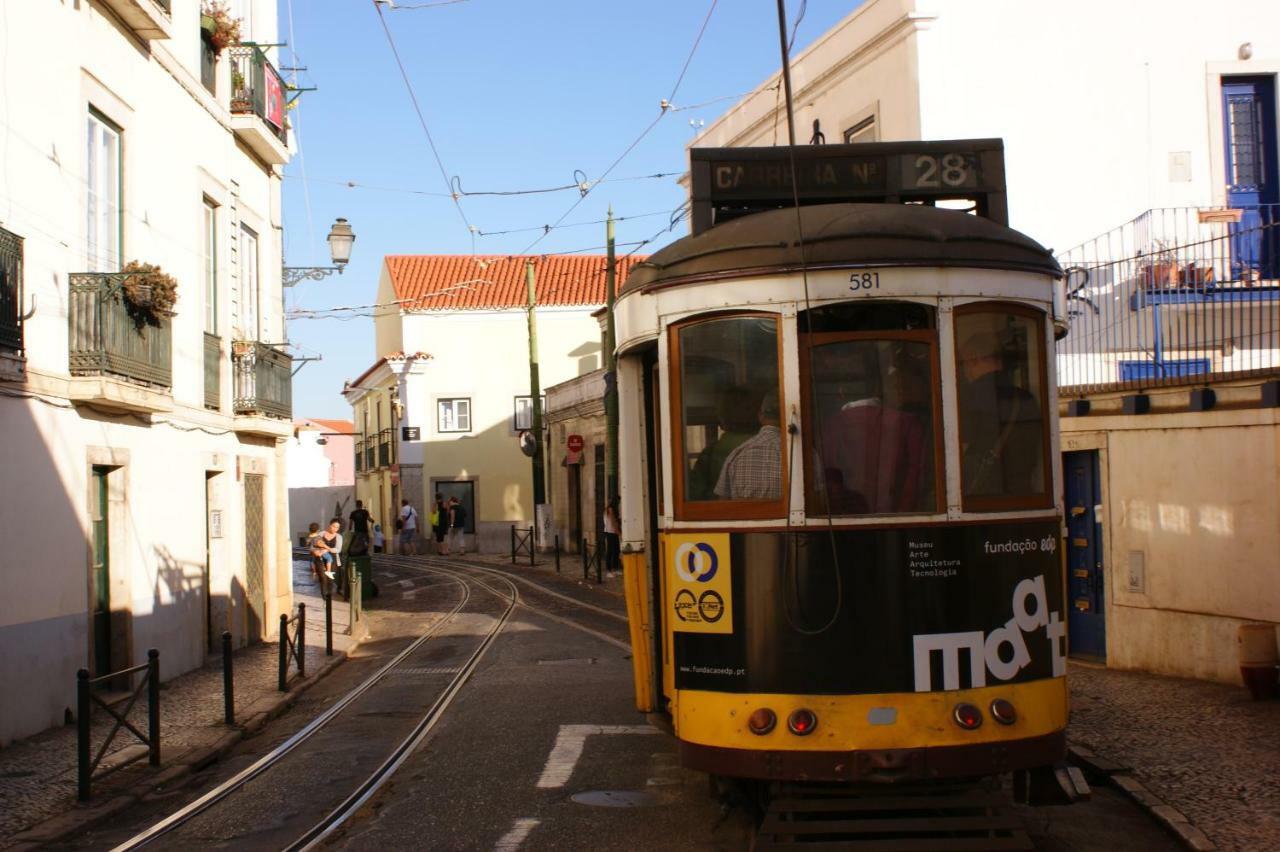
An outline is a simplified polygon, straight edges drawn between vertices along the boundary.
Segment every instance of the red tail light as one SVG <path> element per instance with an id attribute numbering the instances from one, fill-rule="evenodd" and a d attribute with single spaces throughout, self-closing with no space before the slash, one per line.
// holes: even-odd
<path id="1" fill-rule="evenodd" d="M 790 714 L 788 721 L 788 728 L 792 733 L 801 736 L 809 735 L 816 728 L 818 721 L 816 715 L 811 711 L 807 709 L 798 709 Z"/>
<path id="2" fill-rule="evenodd" d="M 1003 699 L 994 699 L 990 706 L 990 712 L 994 719 L 999 723 L 1005 725 L 1013 725 L 1017 720 L 1017 712 L 1013 704 L 1007 700 Z"/>
<path id="3" fill-rule="evenodd" d="M 982 725 L 983 719 L 981 711 L 977 706 L 967 703 L 962 703 L 955 706 L 953 713 L 953 719 L 959 726 L 967 730 L 972 730 L 976 729 Z"/>
<path id="4" fill-rule="evenodd" d="M 756 735 L 764 735 L 769 733 L 775 728 L 777 719 L 775 712 L 768 708 L 759 708 L 752 713 L 748 720 L 749 729 Z"/>

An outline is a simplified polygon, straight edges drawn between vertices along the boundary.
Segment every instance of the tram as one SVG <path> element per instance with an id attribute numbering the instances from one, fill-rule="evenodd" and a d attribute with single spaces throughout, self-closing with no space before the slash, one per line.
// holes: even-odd
<path id="1" fill-rule="evenodd" d="M 1064 758 L 1068 709 L 1060 475 L 1052 356 L 1061 270 L 1049 250 L 1007 226 L 1002 142 L 994 140 L 691 150 L 692 232 L 636 266 L 621 287 L 615 306 L 623 559 L 638 709 L 668 717 L 685 766 L 721 777 L 764 781 L 911 782 L 1023 772 L 1050 773 Z"/>

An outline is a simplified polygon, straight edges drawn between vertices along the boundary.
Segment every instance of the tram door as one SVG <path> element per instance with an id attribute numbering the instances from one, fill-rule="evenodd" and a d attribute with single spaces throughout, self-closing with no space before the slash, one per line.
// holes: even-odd
<path id="1" fill-rule="evenodd" d="M 1100 517 L 1101 499 L 1099 455 L 1097 450 L 1064 452 L 1065 504 L 1066 508 L 1069 617 L 1069 653 L 1074 656 L 1105 659 L 1105 588 Z"/>

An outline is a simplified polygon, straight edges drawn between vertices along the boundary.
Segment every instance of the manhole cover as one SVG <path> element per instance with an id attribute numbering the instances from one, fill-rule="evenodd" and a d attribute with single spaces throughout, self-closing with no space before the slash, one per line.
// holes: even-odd
<path id="1" fill-rule="evenodd" d="M 572 801 L 582 804 L 600 807 L 633 808 L 654 806 L 658 804 L 658 798 L 650 793 L 634 791 L 589 791 L 575 794 L 570 797 Z"/>

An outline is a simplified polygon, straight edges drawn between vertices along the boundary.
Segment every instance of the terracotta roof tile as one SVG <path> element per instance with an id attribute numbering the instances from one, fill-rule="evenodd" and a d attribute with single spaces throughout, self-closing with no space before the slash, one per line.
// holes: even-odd
<path id="1" fill-rule="evenodd" d="M 315 423 L 332 432 L 344 434 L 354 434 L 355 430 L 354 422 L 347 420 L 343 420 L 310 418 L 311 422 Z"/>
<path id="2" fill-rule="evenodd" d="M 522 307 L 527 303 L 525 261 L 534 261 L 537 304 L 552 306 L 602 305 L 605 300 L 605 255 L 495 256 L 451 255 L 389 255 L 384 258 L 396 295 L 406 310 L 477 310 Z M 617 259 L 616 280 L 619 288 L 634 265 L 644 260 L 643 255 Z"/>

